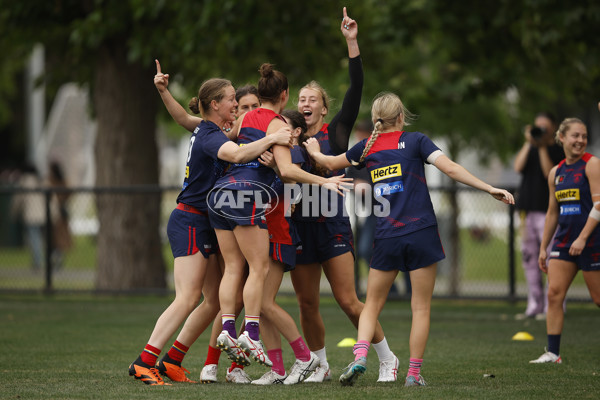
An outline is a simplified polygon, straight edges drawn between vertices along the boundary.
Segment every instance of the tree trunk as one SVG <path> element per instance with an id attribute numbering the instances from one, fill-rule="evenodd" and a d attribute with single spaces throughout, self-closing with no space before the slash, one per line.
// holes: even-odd
<path id="1" fill-rule="evenodd" d="M 123 187 L 142 184 L 158 185 L 158 159 L 155 135 L 156 95 L 152 81 L 153 71 L 136 64 L 128 64 L 125 40 L 103 45 L 98 54 L 94 91 L 94 103 L 98 126 L 95 146 L 96 166 L 96 185 L 100 187 Z M 125 290 L 139 288 L 166 288 L 165 269 L 159 233 L 160 203 L 161 194 L 157 191 L 151 193 L 101 193 L 97 195 L 98 218 L 100 222 L 97 243 L 97 269 L 96 288 L 100 290 Z"/>

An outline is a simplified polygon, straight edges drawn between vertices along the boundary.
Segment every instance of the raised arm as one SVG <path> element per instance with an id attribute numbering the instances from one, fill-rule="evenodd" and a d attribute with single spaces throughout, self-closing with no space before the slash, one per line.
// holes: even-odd
<path id="1" fill-rule="evenodd" d="M 459 182 L 470 186 L 488 193 L 498 200 L 502 201 L 507 204 L 514 204 L 514 198 L 508 191 L 496 188 L 482 181 L 473 175 L 463 167 L 451 160 L 445 155 L 441 154 L 435 161 L 434 165 L 441 171 L 451 178 Z"/>
<path id="2" fill-rule="evenodd" d="M 348 17 L 345 6 L 343 12 L 344 16 L 341 25 L 341 31 L 346 39 L 348 48 L 349 64 L 350 85 L 344 97 L 341 109 L 333 118 L 328 127 L 329 140 L 332 151 L 336 154 L 344 153 L 348 148 L 348 143 L 351 132 L 359 112 L 361 100 L 364 77 L 361 58 L 357 40 L 358 27 L 356 21 Z"/>
<path id="3" fill-rule="evenodd" d="M 202 120 L 202 118 L 191 115 L 174 99 L 168 89 L 168 83 L 169 75 L 162 73 L 160 64 L 158 60 L 155 60 L 157 72 L 154 78 L 154 83 L 168 112 L 175 121 L 178 124 L 187 130 L 192 132 Z"/>

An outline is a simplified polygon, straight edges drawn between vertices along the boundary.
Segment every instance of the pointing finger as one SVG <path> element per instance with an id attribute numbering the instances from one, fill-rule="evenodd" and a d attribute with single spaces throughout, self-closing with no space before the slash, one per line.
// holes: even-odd
<path id="1" fill-rule="evenodd" d="M 346 7 L 343 7 L 343 17 L 346 18 L 347 18 L 348 14 L 347 16 L 347 11 Z"/>
<path id="2" fill-rule="evenodd" d="M 158 59 L 155 59 L 157 74 L 163 73 L 161 71 L 161 67 L 159 62 Z"/>

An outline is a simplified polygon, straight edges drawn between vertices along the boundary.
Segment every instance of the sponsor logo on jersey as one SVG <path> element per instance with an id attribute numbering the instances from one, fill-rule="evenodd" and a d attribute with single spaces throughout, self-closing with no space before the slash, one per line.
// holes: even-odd
<path id="1" fill-rule="evenodd" d="M 237 163 L 233 165 L 236 167 L 242 167 L 255 168 L 259 168 L 261 164 L 257 161 L 249 161 L 251 162 L 243 163 Z"/>
<path id="2" fill-rule="evenodd" d="M 571 205 L 561 205 L 560 208 L 560 215 L 577 215 L 581 214 L 581 209 L 580 204 L 575 204 Z"/>
<path id="3" fill-rule="evenodd" d="M 550 257 L 559 257 L 560 255 L 560 251 L 553 251 L 550 253 Z"/>
<path id="4" fill-rule="evenodd" d="M 189 178 L 189 166 L 186 166 L 185 174 L 185 178 Z"/>
<path id="5" fill-rule="evenodd" d="M 575 201 L 579 201 L 580 199 L 580 194 L 579 189 L 564 189 L 566 190 L 561 190 L 556 192 L 555 195 L 558 202 Z"/>
<path id="6" fill-rule="evenodd" d="M 374 183 L 381 180 L 393 177 L 397 177 L 402 176 L 401 167 L 401 163 L 392 165 L 376 169 L 371 171 L 372 182 Z"/>
<path id="7" fill-rule="evenodd" d="M 562 175 L 560 175 L 555 177 L 555 185 L 557 185 L 563 182 L 565 177 Z"/>
<path id="8" fill-rule="evenodd" d="M 403 181 L 396 181 L 384 184 L 377 184 L 374 189 L 375 193 L 375 197 L 380 197 L 403 191 Z"/>
<path id="9" fill-rule="evenodd" d="M 400 142 L 398 144 L 398 149 L 403 149 L 407 146 L 406 145 L 404 141 Z"/>

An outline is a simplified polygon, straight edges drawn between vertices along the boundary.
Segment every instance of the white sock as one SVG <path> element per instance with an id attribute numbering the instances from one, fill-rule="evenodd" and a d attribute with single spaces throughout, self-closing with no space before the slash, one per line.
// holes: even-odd
<path id="1" fill-rule="evenodd" d="M 394 354 L 391 350 L 389 346 L 385 337 L 384 336 L 383 340 L 378 343 L 372 343 L 373 348 L 374 348 L 377 353 L 380 362 L 384 362 L 392 360 L 394 358 Z"/>
<path id="2" fill-rule="evenodd" d="M 327 360 L 326 352 L 326 348 L 324 346 L 324 348 L 314 351 L 315 354 L 319 357 L 320 361 L 320 366 L 325 369 L 329 368 L 329 366 Z"/>

